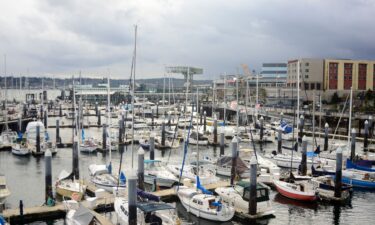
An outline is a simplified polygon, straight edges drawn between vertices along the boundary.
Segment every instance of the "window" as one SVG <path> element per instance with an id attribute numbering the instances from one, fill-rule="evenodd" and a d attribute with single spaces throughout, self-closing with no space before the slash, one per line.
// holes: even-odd
<path id="1" fill-rule="evenodd" d="M 320 90 L 321 88 L 321 84 L 319 83 L 316 84 L 317 90 Z"/>
<path id="2" fill-rule="evenodd" d="M 309 63 L 307 62 L 306 61 L 305 66 L 309 66 Z"/>
<path id="3" fill-rule="evenodd" d="M 315 83 L 311 83 L 310 85 L 310 89 L 313 90 L 315 89 Z"/>
<path id="4" fill-rule="evenodd" d="M 307 90 L 309 89 L 309 84 L 307 83 L 304 84 L 304 89 Z"/>
<path id="5" fill-rule="evenodd" d="M 308 79 L 309 77 L 308 73 L 307 75 L 306 73 L 305 78 Z"/>
<path id="6" fill-rule="evenodd" d="M 309 72 L 309 69 L 305 69 L 305 72 Z"/>

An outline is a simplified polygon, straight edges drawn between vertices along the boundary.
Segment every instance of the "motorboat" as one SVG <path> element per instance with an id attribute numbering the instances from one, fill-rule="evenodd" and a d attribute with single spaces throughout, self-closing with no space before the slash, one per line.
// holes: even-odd
<path id="1" fill-rule="evenodd" d="M 6 179 L 5 175 L 1 174 L 0 175 L 0 205 L 4 203 L 7 197 L 11 195 L 11 193 L 7 186 Z"/>
<path id="2" fill-rule="evenodd" d="M 179 179 L 162 165 L 160 160 L 144 160 L 145 165 L 144 174 L 144 182 L 152 185 L 156 185 L 158 187 L 167 187 L 169 188 L 179 184 Z"/>
<path id="3" fill-rule="evenodd" d="M 201 145 L 208 145 L 208 138 L 205 137 L 201 134 L 196 132 L 192 132 L 190 135 L 189 140 L 189 144 L 198 145 L 196 144 Z"/>
<path id="4" fill-rule="evenodd" d="M 215 191 L 224 201 L 233 206 L 235 210 L 238 214 L 244 215 L 244 217 L 248 217 L 249 208 L 250 190 L 250 182 L 246 181 L 239 181 L 232 187 L 224 187 L 216 188 Z M 257 205 L 257 213 L 255 217 L 259 218 L 273 215 L 274 213 L 269 195 L 270 191 L 269 187 L 262 183 L 258 182 L 256 187 L 257 193 L 257 199 L 256 197 Z"/>

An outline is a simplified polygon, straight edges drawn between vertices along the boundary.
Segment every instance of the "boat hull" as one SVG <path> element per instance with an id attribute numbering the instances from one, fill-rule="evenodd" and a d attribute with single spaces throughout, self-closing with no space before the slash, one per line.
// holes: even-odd
<path id="1" fill-rule="evenodd" d="M 309 194 L 298 191 L 291 190 L 290 188 L 285 187 L 284 182 L 278 181 L 274 181 L 274 183 L 278 192 L 282 195 L 286 197 L 294 200 L 311 202 L 316 200 L 317 199 L 315 194 Z"/>

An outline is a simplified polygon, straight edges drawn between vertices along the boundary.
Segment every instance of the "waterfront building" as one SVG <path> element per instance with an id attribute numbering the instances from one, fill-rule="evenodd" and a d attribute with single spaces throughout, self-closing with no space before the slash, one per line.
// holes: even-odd
<path id="1" fill-rule="evenodd" d="M 323 90 L 323 71 L 324 59 L 301 58 L 303 59 L 294 59 L 288 61 L 287 78 L 287 87 L 297 87 L 298 75 L 299 74 L 299 84 L 301 90 Z M 298 73 L 298 63 L 299 61 L 299 73 Z"/>
<path id="2" fill-rule="evenodd" d="M 324 89 L 328 91 L 343 91 L 348 90 L 352 87 L 354 91 L 359 91 L 374 90 L 375 86 L 375 60 L 361 60 L 339 59 L 324 59 Z"/>

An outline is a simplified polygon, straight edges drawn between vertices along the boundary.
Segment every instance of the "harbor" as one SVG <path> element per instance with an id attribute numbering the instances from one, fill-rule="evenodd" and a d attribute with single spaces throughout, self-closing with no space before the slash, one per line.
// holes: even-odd
<path id="1" fill-rule="evenodd" d="M 0 225 L 249 225 L 312 225 L 367 225 L 374 224 L 375 194 L 375 55 L 371 48 L 375 35 L 372 25 L 374 3 L 370 1 L 263 1 L 259 0 L 249 1 L 106 1 L 102 0 L 60 1 L 21 0 L 0 2 L 0 29 Z"/>

